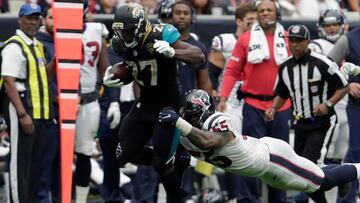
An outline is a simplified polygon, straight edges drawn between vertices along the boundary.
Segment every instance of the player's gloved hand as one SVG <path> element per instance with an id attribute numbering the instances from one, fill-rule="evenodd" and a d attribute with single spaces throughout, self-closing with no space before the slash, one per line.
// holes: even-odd
<path id="1" fill-rule="evenodd" d="M 179 118 L 179 116 L 172 107 L 166 107 L 162 109 L 159 114 L 159 122 L 161 123 L 170 124 L 175 126 L 176 123 Z"/>
<path id="2" fill-rule="evenodd" d="M 120 79 L 112 79 L 114 75 L 115 74 L 112 74 L 110 70 L 112 67 L 113 66 L 108 66 L 106 70 L 103 78 L 103 84 L 109 87 L 119 87 L 123 86 L 123 82 L 120 81 Z"/>
<path id="3" fill-rule="evenodd" d="M 118 102 L 111 102 L 108 109 L 107 114 L 107 118 L 109 121 L 111 120 L 110 127 L 112 129 L 116 128 L 120 122 L 121 118 L 121 114 L 119 104 Z M 112 118 L 112 121 L 111 119 Z"/>
<path id="4" fill-rule="evenodd" d="M 174 57 L 175 53 L 175 51 L 170 45 L 168 42 L 161 40 L 155 40 L 155 42 L 153 46 L 155 50 L 159 53 L 164 55 L 166 57 L 170 58 Z"/>
<path id="5" fill-rule="evenodd" d="M 355 76 L 360 75 L 360 67 L 352 63 L 347 62 L 343 64 L 340 69 L 341 71 L 342 72 L 348 75 L 352 75 Z"/>
<path id="6" fill-rule="evenodd" d="M 116 150 L 115 154 L 116 152 L 116 156 L 119 160 L 122 153 L 122 150 L 120 142 L 117 144 Z"/>

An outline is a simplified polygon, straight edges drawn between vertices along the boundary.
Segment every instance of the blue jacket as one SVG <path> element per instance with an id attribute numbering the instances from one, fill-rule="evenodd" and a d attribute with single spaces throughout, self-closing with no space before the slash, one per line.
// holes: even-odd
<path id="1" fill-rule="evenodd" d="M 52 59 L 55 54 L 54 41 L 54 36 L 41 32 L 40 32 L 36 35 L 36 39 L 40 41 L 45 47 L 45 57 L 48 64 Z M 51 94 L 53 97 L 53 98 L 57 96 L 58 94 L 57 80 L 56 73 L 53 78 L 49 80 L 49 86 Z M 59 108 L 58 103 L 53 102 L 53 110 L 55 118 L 59 118 Z"/>

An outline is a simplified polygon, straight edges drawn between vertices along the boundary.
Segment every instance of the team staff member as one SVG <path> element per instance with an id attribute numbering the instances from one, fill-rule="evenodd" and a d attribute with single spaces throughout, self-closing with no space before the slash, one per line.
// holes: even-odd
<path id="1" fill-rule="evenodd" d="M 317 53 L 308 49 L 308 45 L 310 41 L 310 31 L 303 25 L 293 25 L 288 29 L 289 35 L 289 45 L 293 56 L 286 60 L 280 67 L 278 78 L 278 83 L 276 84 L 275 95 L 272 106 L 265 111 L 265 120 L 271 121 L 276 113 L 283 105 L 288 98 L 291 98 L 293 106 L 294 125 L 295 135 L 295 152 L 317 164 L 322 165 L 332 138 L 337 121 L 337 116 L 334 110 L 334 105 L 342 98 L 346 95 L 348 91 L 347 82 L 336 64 L 325 56 Z"/>
<path id="2" fill-rule="evenodd" d="M 207 62 L 200 64 L 189 64 L 178 60 L 179 70 L 179 76 L 180 84 L 184 93 L 196 87 L 204 90 L 211 94 L 212 86 L 209 76 Z M 180 34 L 180 39 L 183 41 L 200 48 L 206 56 L 208 52 L 205 47 L 204 44 L 197 40 L 191 35 L 190 31 L 190 27 L 193 21 L 194 16 L 193 12 L 191 5 L 188 1 L 179 0 L 174 3 L 172 7 L 171 23 L 177 28 Z"/>
<path id="3" fill-rule="evenodd" d="M 286 32 L 283 27 L 279 22 L 280 16 L 278 4 L 270 0 L 263 0 L 261 1 L 256 1 L 254 5 L 256 9 L 258 22 L 253 25 L 250 31 L 243 34 L 238 39 L 231 57 L 227 66 L 225 72 L 220 94 L 221 98 L 218 107 L 219 111 L 224 111 L 226 108 L 226 102 L 234 85 L 237 80 L 244 80 L 240 90 L 244 96 L 243 119 L 243 133 L 252 137 L 260 138 L 266 136 L 278 138 L 288 142 L 289 128 L 288 122 L 291 118 L 290 103 L 288 100 L 279 111 L 279 113 L 271 123 L 264 122 L 264 111 L 271 106 L 271 101 L 273 98 L 273 88 L 278 71 L 278 67 L 288 56 L 287 39 L 285 38 Z M 285 191 L 280 192 L 269 187 L 269 202 L 282 202 L 285 197 Z M 245 197 L 249 201 L 260 194 L 253 194 L 253 196 Z M 257 191 L 254 187 L 251 191 Z"/>
<path id="4" fill-rule="evenodd" d="M 7 94 L 10 101 L 8 110 L 11 126 L 10 133 L 11 144 L 10 165 L 10 180 L 11 202 L 32 203 L 36 201 L 36 197 L 39 187 L 43 155 L 42 150 L 43 140 L 46 124 L 51 118 L 51 96 L 48 85 L 48 80 L 53 74 L 55 70 L 55 65 L 54 60 L 48 64 L 48 70 L 45 66 L 46 62 L 43 45 L 34 37 L 38 32 L 40 24 L 41 7 L 35 4 L 25 4 L 20 8 L 19 15 L 19 29 L 16 34 L 6 41 L 6 46 L 2 52 L 2 74 Z"/>
<path id="5" fill-rule="evenodd" d="M 59 112 L 57 80 L 55 76 L 49 80 L 49 88 L 51 92 L 52 98 L 52 104 L 53 120 L 47 124 L 46 131 L 44 138 L 44 154 L 42 171 L 40 188 L 39 189 L 37 200 L 38 203 L 50 203 L 51 200 L 54 203 L 60 203 L 60 133 Z M 36 37 L 40 42 L 44 44 L 45 48 L 45 57 L 48 63 L 55 55 L 54 41 L 53 28 L 53 14 L 51 7 L 46 7 L 43 12 L 43 26 L 40 30 Z"/>

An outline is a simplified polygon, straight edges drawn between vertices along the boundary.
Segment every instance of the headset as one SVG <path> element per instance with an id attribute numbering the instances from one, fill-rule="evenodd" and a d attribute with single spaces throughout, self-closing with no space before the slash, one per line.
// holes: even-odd
<path id="1" fill-rule="evenodd" d="M 281 7 L 278 1 L 277 0 L 273 0 L 274 4 L 275 2 L 276 14 L 276 20 L 279 21 L 281 20 Z M 254 0 L 252 3 L 253 8 L 256 10 L 256 9 L 261 2 L 263 0 Z"/>
<path id="2" fill-rule="evenodd" d="M 167 18 L 171 18 L 172 16 L 172 9 L 175 5 L 184 3 L 189 6 L 190 6 L 191 12 L 191 24 L 195 24 L 196 20 L 196 10 L 192 7 L 190 3 L 189 4 L 185 3 L 185 0 L 181 1 L 183 0 L 178 1 L 172 0 L 164 0 L 161 4 L 159 8 L 158 9 L 158 15 L 161 19 L 161 17 Z"/>

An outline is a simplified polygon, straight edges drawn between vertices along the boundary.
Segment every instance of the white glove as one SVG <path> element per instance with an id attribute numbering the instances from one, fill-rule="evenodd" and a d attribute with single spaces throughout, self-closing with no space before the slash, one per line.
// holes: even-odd
<path id="1" fill-rule="evenodd" d="M 170 46 L 168 42 L 161 40 L 156 40 L 155 38 L 155 42 L 153 46 L 155 50 L 159 53 L 164 55 L 165 57 L 170 58 L 174 57 L 175 53 L 175 50 Z"/>
<path id="2" fill-rule="evenodd" d="M 113 66 L 108 66 L 106 70 L 103 78 L 103 84 L 109 87 L 121 87 L 125 84 L 119 80 L 121 79 L 112 79 L 114 75 L 114 74 L 111 73 L 110 70 L 112 67 Z"/>
<path id="3" fill-rule="evenodd" d="M 121 114 L 119 104 L 118 102 L 111 102 L 108 109 L 107 114 L 107 118 L 109 121 L 111 120 L 110 127 L 112 129 L 116 128 L 117 126 L 120 122 L 121 118 Z M 111 119 L 112 118 L 112 121 Z"/>
<path id="4" fill-rule="evenodd" d="M 355 65 L 355 64 L 347 62 L 343 64 L 340 69 L 341 71 L 342 72 L 348 75 L 351 75 L 356 76 L 360 74 L 360 67 Z"/>

